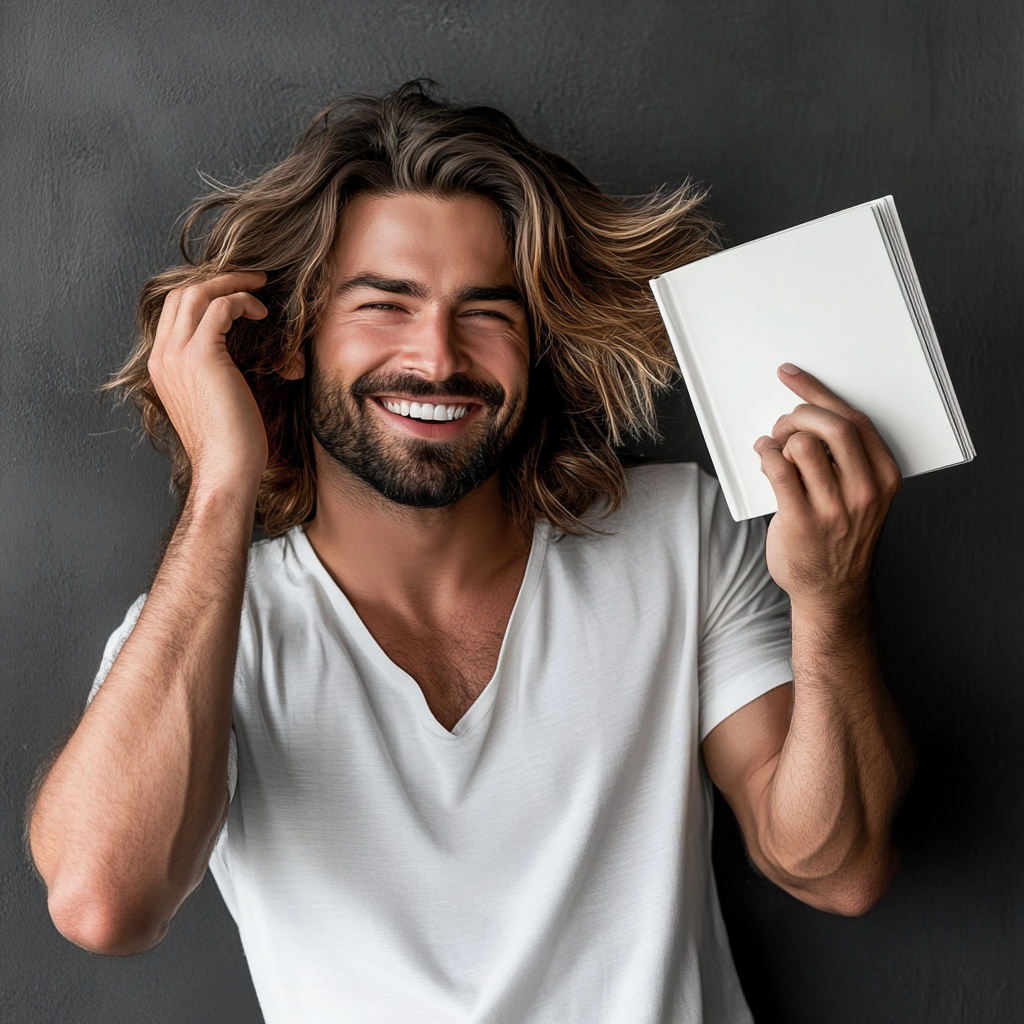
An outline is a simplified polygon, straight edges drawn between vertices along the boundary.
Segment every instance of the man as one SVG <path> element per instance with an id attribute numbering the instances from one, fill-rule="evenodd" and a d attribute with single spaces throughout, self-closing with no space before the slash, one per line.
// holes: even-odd
<path id="1" fill-rule="evenodd" d="M 900 475 L 872 424 L 795 366 L 779 373 L 803 402 L 755 444 L 780 503 L 767 535 L 767 566 L 792 603 L 792 664 L 787 600 L 766 575 L 762 526 L 730 521 L 715 484 L 690 465 L 622 470 L 611 445 L 650 423 L 652 394 L 672 365 L 646 279 L 714 248 L 710 230 L 686 189 L 629 206 L 605 196 L 568 163 L 534 148 L 495 110 L 444 108 L 412 85 L 380 100 L 356 100 L 316 119 L 290 158 L 255 181 L 215 195 L 190 219 L 221 208 L 195 263 L 158 276 L 142 292 L 143 341 L 118 380 L 141 404 L 147 429 L 169 450 L 184 507 L 152 586 L 109 642 L 95 698 L 41 787 L 31 818 L 31 844 L 57 928 L 87 950 L 126 954 L 155 945 L 209 863 L 238 925 L 267 1021 L 748 1021 L 714 894 L 710 862 L 710 775 L 736 811 L 753 863 L 788 892 L 825 911 L 861 914 L 885 892 L 896 866 L 888 827 L 907 775 L 907 742 L 876 664 L 866 590 L 872 552 Z M 250 545 L 254 516 L 272 538 Z"/>

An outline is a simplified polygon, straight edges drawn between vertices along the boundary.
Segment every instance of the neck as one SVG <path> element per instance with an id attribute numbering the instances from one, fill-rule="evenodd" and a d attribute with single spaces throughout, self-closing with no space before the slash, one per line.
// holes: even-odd
<path id="1" fill-rule="evenodd" d="M 414 508 L 391 502 L 320 450 L 316 451 L 318 480 L 316 516 L 305 528 L 315 552 L 341 588 L 358 604 L 360 598 L 428 612 L 433 608 L 459 601 L 474 591 L 485 591 L 498 580 L 522 570 L 529 552 L 531 532 L 514 523 L 503 504 L 497 473 L 453 505 L 436 509 Z"/>

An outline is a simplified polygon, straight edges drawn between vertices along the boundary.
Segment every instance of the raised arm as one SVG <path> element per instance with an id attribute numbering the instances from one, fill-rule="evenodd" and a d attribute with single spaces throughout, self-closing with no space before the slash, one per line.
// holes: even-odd
<path id="1" fill-rule="evenodd" d="M 806 402 L 778 421 L 771 437 L 763 437 L 755 444 L 780 506 L 769 527 L 767 549 L 768 568 L 792 601 L 793 686 L 775 689 L 728 718 L 707 736 L 703 749 L 708 771 L 736 813 L 752 860 L 773 881 L 808 904 L 837 913 L 862 914 L 886 892 L 897 866 L 889 826 L 910 776 L 912 760 L 904 726 L 883 681 L 878 664 L 868 585 L 873 551 L 890 504 L 900 485 L 899 469 L 871 421 L 835 396 L 808 373 L 780 371 L 780 378 Z"/>
<path id="2" fill-rule="evenodd" d="M 267 457 L 266 435 L 254 397 L 227 352 L 225 336 L 235 318 L 266 316 L 266 308 L 248 292 L 266 281 L 262 273 L 234 273 L 168 293 L 149 362 L 150 376 L 192 462 L 192 485 L 180 518 L 136 626 L 117 657 L 106 680 L 40 788 L 30 820 L 30 842 L 35 863 L 47 886 L 49 910 L 56 926 L 69 940 L 96 953 L 125 954 L 147 949 L 161 940 L 174 913 L 202 878 L 228 807 L 226 775 L 230 728 L 232 683 L 246 567 L 258 485 Z"/>

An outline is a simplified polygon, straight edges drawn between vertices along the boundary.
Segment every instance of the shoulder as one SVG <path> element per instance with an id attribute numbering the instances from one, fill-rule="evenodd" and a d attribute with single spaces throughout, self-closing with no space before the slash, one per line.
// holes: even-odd
<path id="1" fill-rule="evenodd" d="M 282 568 L 294 552 L 294 533 L 302 527 L 296 527 L 283 534 L 270 538 L 264 538 L 253 542 L 250 548 L 248 570 L 250 577 L 272 574 Z"/>
<path id="2" fill-rule="evenodd" d="M 630 529 L 676 531 L 700 533 L 703 526 L 714 514 L 721 495 L 717 481 L 694 463 L 649 463 L 626 469 L 627 496 L 621 508 L 601 522 L 594 523 L 598 528 L 613 532 Z"/>
<path id="3" fill-rule="evenodd" d="M 250 549 L 246 578 L 245 605 L 249 615 L 260 614 L 260 610 L 279 605 L 284 601 L 295 598 L 298 593 L 307 592 L 310 585 L 310 570 L 307 559 L 304 555 L 304 535 L 300 525 L 282 535 L 254 542 Z"/>
<path id="4" fill-rule="evenodd" d="M 611 514 L 603 515 L 598 507 L 584 520 L 591 529 L 577 535 L 556 535 L 555 557 L 565 561 L 592 563 L 632 575 L 637 572 L 662 571 L 671 566 L 675 572 L 684 567 L 695 568 L 709 533 L 708 524 L 714 514 L 718 486 L 716 481 L 693 463 L 653 464 L 630 467 L 626 472 L 627 490 L 623 504 Z"/>
<path id="5" fill-rule="evenodd" d="M 573 550 L 579 557 L 644 568 L 639 571 L 671 567 L 671 571 L 694 573 L 701 578 L 729 578 L 740 570 L 740 563 L 764 563 L 764 523 L 760 520 L 734 522 L 717 480 L 694 463 L 650 463 L 627 469 L 627 496 L 620 509 L 602 518 L 599 513 L 587 520 L 595 532 L 572 538 L 563 538 L 557 546 Z"/>
<path id="6" fill-rule="evenodd" d="M 247 590 L 268 585 L 276 587 L 289 578 L 305 575 L 308 571 L 307 559 L 304 552 L 309 543 L 305 540 L 304 528 L 299 525 L 278 536 L 255 541 L 250 548 L 247 575 Z"/>

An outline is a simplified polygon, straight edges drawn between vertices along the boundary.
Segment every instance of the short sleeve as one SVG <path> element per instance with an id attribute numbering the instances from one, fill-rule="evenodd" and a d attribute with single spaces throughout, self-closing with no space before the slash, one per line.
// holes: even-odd
<path id="1" fill-rule="evenodd" d="M 122 623 L 110 636 L 105 646 L 101 662 L 87 699 L 87 705 L 92 701 L 107 677 L 117 657 L 140 617 L 147 595 L 143 593 L 129 608 Z M 229 742 L 227 773 L 227 781 L 229 793 L 229 799 L 233 799 L 237 781 L 237 748 L 235 734 L 232 726 Z"/>
<path id="2" fill-rule="evenodd" d="M 129 608 L 121 625 L 111 634 L 105 646 L 101 662 L 87 699 L 87 705 L 91 702 L 105 680 L 123 646 L 138 620 L 146 600 L 146 594 L 142 594 Z"/>
<path id="3" fill-rule="evenodd" d="M 733 522 L 717 482 L 704 478 L 701 497 L 702 539 L 701 561 L 702 615 L 698 669 L 700 696 L 700 741 L 728 716 L 769 690 L 793 680 L 789 598 L 772 580 L 765 561 L 766 523 L 761 519 Z"/>

